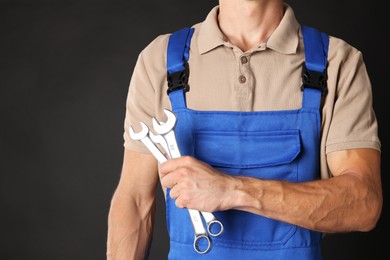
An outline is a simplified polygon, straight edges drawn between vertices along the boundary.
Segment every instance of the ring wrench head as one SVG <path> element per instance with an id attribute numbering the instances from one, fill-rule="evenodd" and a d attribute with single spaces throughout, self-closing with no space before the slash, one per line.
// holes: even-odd
<path id="1" fill-rule="evenodd" d="M 207 225 L 207 230 L 209 234 L 215 237 L 216 236 L 218 236 L 223 232 L 224 228 L 222 222 L 218 220 L 214 214 L 210 212 L 207 212 L 201 211 L 201 213 Z"/>
<path id="2" fill-rule="evenodd" d="M 206 235 L 202 234 L 203 235 L 199 235 L 195 236 L 195 240 L 194 241 L 193 246 L 196 252 L 200 254 L 204 254 L 208 252 L 210 250 L 211 246 L 211 242 L 210 238 Z"/>
<path id="3" fill-rule="evenodd" d="M 208 223 L 207 227 L 208 233 L 212 236 L 218 236 L 222 233 L 224 229 L 223 225 L 219 220 L 215 219 Z"/>

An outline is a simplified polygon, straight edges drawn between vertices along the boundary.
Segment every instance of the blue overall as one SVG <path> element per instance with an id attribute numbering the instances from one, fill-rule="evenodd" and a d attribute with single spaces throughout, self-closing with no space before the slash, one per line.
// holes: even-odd
<path id="1" fill-rule="evenodd" d="M 247 176 L 264 179 L 281 180 L 292 182 L 304 182 L 319 178 L 319 148 L 321 119 L 320 110 L 322 91 L 314 86 L 303 88 L 303 99 L 301 108 L 294 110 L 244 112 L 228 111 L 197 111 L 186 107 L 185 89 L 179 88 L 168 92 L 173 111 L 178 118 L 175 131 L 181 154 L 193 156 L 228 174 L 236 176 Z M 187 210 L 178 208 L 170 197 L 167 189 L 166 205 L 167 221 L 170 243 L 169 259 L 189 260 L 194 259 L 251 259 L 272 260 L 283 259 L 312 260 L 321 259 L 320 244 L 323 234 L 300 227 L 254 214 L 238 210 L 213 212 L 224 225 L 224 231 L 219 237 L 212 237 L 212 249 L 205 254 L 198 254 L 193 248 L 194 234 Z M 325 72 L 327 63 L 328 36 L 312 28 L 303 26 L 306 68 L 312 72 Z M 168 47 L 167 67 L 168 75 L 180 71 L 185 71 L 193 29 L 185 28 L 171 35 Z"/>

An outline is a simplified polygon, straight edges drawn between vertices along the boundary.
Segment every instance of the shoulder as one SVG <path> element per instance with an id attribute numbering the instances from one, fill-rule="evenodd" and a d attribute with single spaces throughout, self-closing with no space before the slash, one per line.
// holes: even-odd
<path id="1" fill-rule="evenodd" d="M 151 62 L 158 62 L 164 59 L 166 50 L 167 48 L 169 37 L 172 33 L 167 33 L 165 34 L 161 34 L 156 37 L 147 45 L 145 47 L 140 53 L 140 55 L 146 63 Z"/>
<path id="2" fill-rule="evenodd" d="M 343 61 L 348 58 L 352 56 L 361 55 L 361 52 L 355 47 L 342 38 L 340 38 L 330 34 L 326 31 L 322 31 L 319 29 L 314 27 L 306 26 L 304 26 L 312 30 L 309 31 L 317 31 L 323 33 L 328 36 L 329 40 L 328 57 L 329 60 L 334 60 Z M 302 29 L 300 33 L 300 37 L 303 37 L 303 28 Z M 308 33 L 308 37 L 309 36 L 314 34 Z"/>
<path id="3" fill-rule="evenodd" d="M 330 36 L 329 39 L 328 62 L 328 85 L 329 91 L 332 87 L 340 96 L 341 92 L 350 93 L 348 94 L 357 93 L 356 91 L 364 92 L 370 89 L 371 85 L 368 73 L 362 52 L 358 49 L 343 39 L 334 36 Z"/>
<path id="4" fill-rule="evenodd" d="M 166 64 L 167 50 L 170 37 L 175 31 L 172 32 L 161 34 L 154 38 L 145 48 L 141 50 L 140 54 L 139 54 L 146 66 L 161 67 L 165 68 Z M 200 23 L 192 26 L 195 30 L 193 38 L 197 38 L 198 34 L 198 30 L 200 26 Z M 192 49 L 195 46 L 191 46 Z M 181 29 L 180 27 L 177 31 Z"/>
<path id="5" fill-rule="evenodd" d="M 329 61 L 338 62 L 336 63 L 342 64 L 348 62 L 348 60 L 355 59 L 359 59 L 363 56 L 362 55 L 361 51 L 346 41 L 344 39 L 333 36 L 329 36 L 329 51 L 328 53 Z"/>

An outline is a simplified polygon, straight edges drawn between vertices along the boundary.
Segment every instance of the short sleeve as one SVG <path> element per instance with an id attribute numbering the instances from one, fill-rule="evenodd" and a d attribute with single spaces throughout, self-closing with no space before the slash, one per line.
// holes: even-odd
<path id="1" fill-rule="evenodd" d="M 131 126 L 135 132 L 141 131 L 140 121 L 144 123 L 153 131 L 152 120 L 154 117 L 160 119 L 163 112 L 163 108 L 169 106 L 169 101 L 166 92 L 166 52 L 169 34 L 157 36 L 148 46 L 146 46 L 139 54 L 130 80 L 126 102 L 126 109 L 124 123 L 124 129 L 123 136 L 125 148 L 138 152 L 147 153 L 149 152 L 145 146 L 140 141 L 134 140 L 130 136 L 129 130 Z"/>
<path id="2" fill-rule="evenodd" d="M 345 56 L 342 62 L 338 68 L 338 76 L 332 114 L 326 144 L 326 154 L 334 151 L 347 149 L 360 148 L 371 148 L 380 150 L 380 141 L 378 135 L 378 124 L 373 105 L 372 87 L 366 67 L 361 52 L 351 47 Z"/>
<path id="3" fill-rule="evenodd" d="M 141 142 L 132 139 L 130 136 L 129 128 L 132 127 L 136 133 L 141 130 L 140 122 L 147 122 L 149 117 L 150 118 L 154 116 L 154 111 L 153 102 L 154 92 L 153 87 L 146 71 L 143 55 L 145 54 L 141 52 L 138 57 L 130 82 L 126 102 L 126 108 L 124 124 L 124 131 L 123 135 L 125 148 L 139 152 L 147 152 L 147 150 Z"/>

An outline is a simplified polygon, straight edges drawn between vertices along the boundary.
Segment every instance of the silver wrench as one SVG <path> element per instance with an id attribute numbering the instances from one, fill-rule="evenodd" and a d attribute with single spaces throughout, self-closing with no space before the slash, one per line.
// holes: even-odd
<path id="1" fill-rule="evenodd" d="M 142 142 L 149 150 L 160 163 L 167 161 L 167 159 L 163 154 L 152 141 L 149 137 L 149 129 L 147 125 L 142 122 L 140 122 L 142 129 L 140 132 L 136 133 L 131 125 L 129 128 L 130 136 L 133 140 L 137 140 Z"/>
<path id="2" fill-rule="evenodd" d="M 205 253 L 209 250 L 211 246 L 211 242 L 207 234 L 202 221 L 201 217 L 200 212 L 196 210 L 188 209 L 189 213 L 190 211 L 191 220 L 195 234 L 194 248 L 197 252 L 201 254 Z M 166 162 L 167 158 L 163 154 L 157 147 L 150 138 L 150 132 L 149 128 L 145 124 L 141 122 L 142 129 L 140 132 L 136 133 L 132 127 L 129 128 L 130 136 L 134 140 L 141 141 L 149 150 L 160 163 Z M 201 244 L 202 239 L 206 241 L 206 249 Z M 163 142 L 165 144 L 165 138 Z"/>
<path id="3" fill-rule="evenodd" d="M 202 254 L 207 252 L 211 247 L 211 241 L 208 236 L 206 231 L 200 218 L 200 213 L 201 213 L 207 225 L 207 230 L 211 236 L 216 236 L 220 235 L 223 231 L 223 224 L 215 217 L 213 213 L 207 212 L 201 212 L 192 209 L 188 209 L 191 219 L 195 234 L 194 248 L 197 252 Z M 176 124 L 177 119 L 174 113 L 169 110 L 163 109 L 168 118 L 167 122 L 165 123 L 158 122 L 154 117 L 153 120 L 153 126 L 155 131 L 162 136 L 166 141 L 172 158 L 177 158 L 181 156 L 179 148 L 175 137 L 174 128 Z M 206 239 L 208 244 L 205 249 L 200 249 L 200 241 Z M 217 226 L 216 231 L 211 228 Z"/>
<path id="4" fill-rule="evenodd" d="M 172 157 L 170 154 L 170 153 L 167 142 L 166 141 L 161 135 L 155 135 L 153 132 L 149 131 L 149 136 L 152 141 L 157 144 L 160 144 L 167 154 L 167 155 L 169 158 L 168 159 Z"/>

